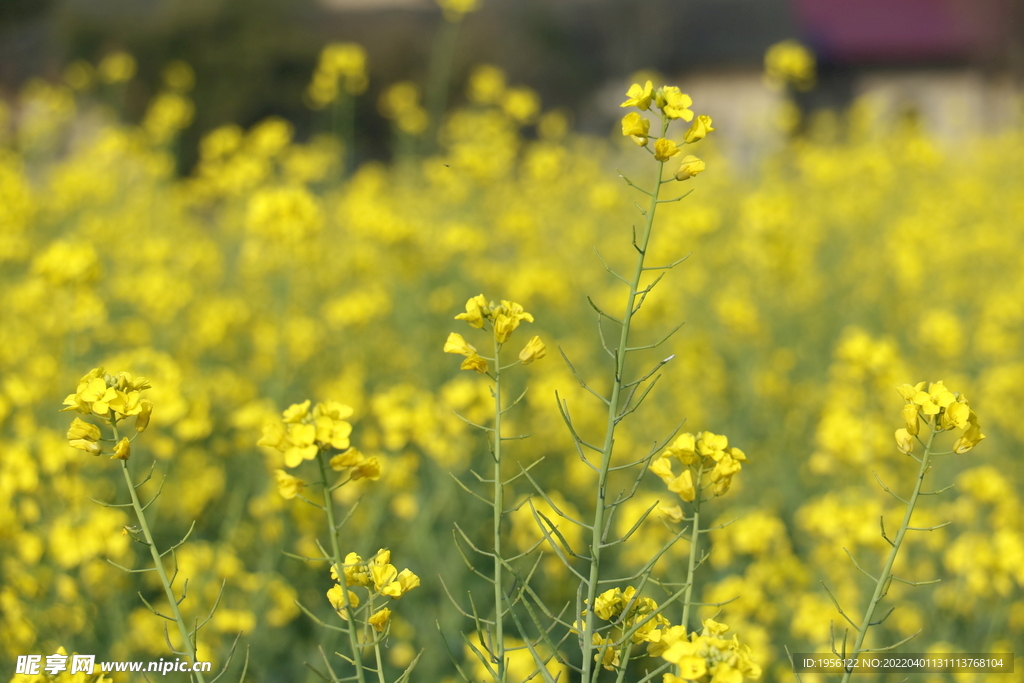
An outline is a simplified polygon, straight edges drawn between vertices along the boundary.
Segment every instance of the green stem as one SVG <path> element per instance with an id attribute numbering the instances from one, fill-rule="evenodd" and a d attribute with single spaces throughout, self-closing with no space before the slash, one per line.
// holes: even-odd
<path id="1" fill-rule="evenodd" d="M 355 616 L 348 595 L 347 579 L 344 572 L 344 563 L 338 541 L 338 531 L 334 516 L 333 503 L 328 482 L 324 450 L 319 450 L 317 457 L 321 478 L 321 487 L 323 492 L 324 506 L 330 530 L 330 536 L 331 548 L 337 570 L 338 582 L 342 587 L 346 613 L 348 618 L 346 628 L 354 666 L 356 670 L 356 680 L 360 683 L 365 683 L 364 667 L 362 661 L 362 653 L 360 648 L 356 631 Z"/>
<path id="2" fill-rule="evenodd" d="M 494 560 L 493 581 L 495 608 L 495 632 L 496 640 L 494 653 L 498 666 L 499 683 L 504 683 L 507 677 L 503 629 L 503 589 L 501 541 L 501 520 L 503 515 L 504 497 L 501 467 L 501 447 L 502 443 L 501 432 L 502 405 L 501 400 L 501 371 L 500 354 L 501 344 L 495 335 L 494 341 L 495 381 L 494 398 L 495 412 L 493 458 L 493 488 L 493 536 Z"/>
<path id="3" fill-rule="evenodd" d="M 689 616 L 692 603 L 691 599 L 699 545 L 699 511 L 701 496 L 701 482 L 704 469 L 702 465 L 696 485 L 696 498 L 694 499 L 691 544 L 686 577 L 687 585 L 685 591 L 681 625 L 689 632 Z"/>
<path id="4" fill-rule="evenodd" d="M 370 634 L 374 641 L 374 650 L 378 683 L 386 683 L 383 671 L 383 666 L 380 648 L 380 641 L 372 631 Z M 372 596 L 370 597 L 368 608 L 368 614 L 372 616 L 374 613 L 374 608 Z"/>
<path id="5" fill-rule="evenodd" d="M 853 649 L 848 657 L 855 660 L 863 650 L 863 646 L 876 606 L 887 592 L 892 579 L 892 568 L 910 523 L 913 512 L 923 484 L 924 476 L 930 468 L 930 460 L 932 445 L 936 432 L 935 425 L 929 421 L 931 432 L 922 457 L 921 464 L 916 480 L 913 492 L 907 504 L 903 520 L 899 530 L 894 540 L 883 570 L 877 580 L 874 592 L 861 623 Z M 848 683 L 853 670 L 847 670 L 842 679 L 842 683 Z"/>
<path id="6" fill-rule="evenodd" d="M 150 550 L 156 571 L 163 586 L 187 653 L 194 665 L 197 661 L 196 649 L 180 611 L 177 599 L 166 573 L 160 552 L 158 551 L 152 535 L 127 464 L 127 460 L 121 460 L 122 471 L 129 491 L 134 509 L 146 542 Z M 114 419 L 111 423 L 113 430 L 115 444 L 120 441 L 120 436 Z M 206 683 L 201 672 L 194 672 L 194 676 L 199 683 Z"/>
<path id="7" fill-rule="evenodd" d="M 602 450 L 602 460 L 598 475 L 598 486 L 592 533 L 590 570 L 587 585 L 587 612 L 582 642 L 583 657 L 582 666 L 582 681 L 596 680 L 600 669 L 593 660 L 593 635 L 595 631 L 594 605 L 598 593 L 601 547 L 604 537 L 608 472 L 610 468 L 614 441 L 614 433 L 618 416 L 630 327 L 638 293 L 640 280 L 644 270 L 645 257 L 650 239 L 662 181 L 664 162 L 658 160 L 655 179 L 646 216 L 646 222 L 640 242 L 636 244 L 637 257 L 628 297 L 622 318 L 619 344 L 615 354 L 615 375 L 608 407 L 605 438 Z M 669 121 L 667 117 L 662 118 L 662 137 L 667 131 Z"/>

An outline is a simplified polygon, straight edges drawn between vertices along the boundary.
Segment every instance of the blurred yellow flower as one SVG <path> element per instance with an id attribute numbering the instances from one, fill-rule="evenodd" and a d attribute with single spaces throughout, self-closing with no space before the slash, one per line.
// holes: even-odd
<path id="1" fill-rule="evenodd" d="M 101 80 L 106 83 L 111 84 L 123 83 L 131 79 L 134 75 L 136 71 L 136 61 L 132 55 L 123 51 L 116 51 L 105 56 L 100 62 L 97 68 L 97 71 Z"/>
<path id="2" fill-rule="evenodd" d="M 305 485 L 303 481 L 287 473 L 281 469 L 274 470 L 278 492 L 284 498 L 289 500 L 295 498 Z"/>
<path id="3" fill-rule="evenodd" d="M 914 439 L 910 434 L 908 430 L 904 428 L 901 428 L 895 431 L 895 436 L 897 447 L 902 453 L 911 454 L 914 448 Z"/>
<path id="4" fill-rule="evenodd" d="M 791 84 L 799 90 L 808 90 L 814 85 L 815 77 L 815 57 L 809 49 L 796 40 L 785 40 L 771 46 L 766 52 L 764 60 L 766 81 L 769 86 L 777 89 L 782 87 L 786 84 Z"/>

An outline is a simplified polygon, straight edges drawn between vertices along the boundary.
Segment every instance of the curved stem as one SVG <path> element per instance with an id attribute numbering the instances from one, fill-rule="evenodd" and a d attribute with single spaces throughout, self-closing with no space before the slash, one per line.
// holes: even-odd
<path id="1" fill-rule="evenodd" d="M 178 602 L 164 568 L 161 555 L 157 548 L 152 535 L 127 464 L 127 460 L 121 460 L 122 471 L 131 497 L 133 508 L 154 562 L 155 568 L 166 593 L 172 612 L 187 653 L 194 665 L 197 661 L 196 649 L 180 611 Z M 120 442 L 120 436 L 115 421 L 111 422 L 115 443 Z M 199 683 L 206 683 L 201 672 L 193 672 L 194 676 Z"/>
<path id="2" fill-rule="evenodd" d="M 364 667 L 362 661 L 362 655 L 356 631 L 355 616 L 348 598 L 348 590 L 347 581 L 344 571 L 344 559 L 341 553 L 338 541 L 338 531 L 334 515 L 333 503 L 327 478 L 327 473 L 325 461 L 326 455 L 324 451 L 320 450 L 317 456 L 317 460 L 321 477 L 321 486 L 323 494 L 324 505 L 330 532 L 331 549 L 337 571 L 338 581 L 342 588 L 347 620 L 346 628 L 354 666 L 356 670 L 356 680 L 360 683 L 365 683 Z"/>
<path id="3" fill-rule="evenodd" d="M 931 432 L 922 457 L 913 492 L 907 503 L 903 521 L 895 538 L 883 569 L 877 580 L 875 589 L 870 602 L 862 619 L 853 650 L 847 657 L 855 660 L 863 650 L 863 645 L 876 607 L 887 591 L 892 579 L 892 568 L 909 526 L 923 483 L 924 476 L 930 468 L 930 460 L 932 445 L 936 432 L 934 423 L 929 421 Z M 848 683 L 853 670 L 847 670 L 842 679 L 842 683 Z"/>
<path id="4" fill-rule="evenodd" d="M 593 655 L 593 636 L 595 632 L 594 605 L 598 593 L 601 547 L 604 540 L 607 487 L 607 483 L 614 442 L 614 433 L 620 410 L 620 400 L 630 328 L 640 287 L 639 283 L 644 270 L 645 257 L 650 239 L 662 181 L 664 162 L 658 160 L 655 179 L 646 213 L 646 223 L 639 243 L 635 244 L 637 256 L 626 304 L 621 320 L 621 330 L 619 344 L 615 352 L 615 375 L 609 400 L 605 435 L 598 478 L 598 486 L 590 548 L 591 558 L 589 577 L 587 583 L 587 611 L 581 645 L 583 651 L 582 672 L 582 681 L 595 680 L 601 668 L 595 666 Z M 669 119 L 662 117 L 662 137 L 667 130 Z"/>

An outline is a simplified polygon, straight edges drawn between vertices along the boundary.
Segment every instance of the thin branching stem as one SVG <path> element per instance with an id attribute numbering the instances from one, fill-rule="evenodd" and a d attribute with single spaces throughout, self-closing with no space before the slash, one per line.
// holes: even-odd
<path id="1" fill-rule="evenodd" d="M 911 529 L 910 523 L 922 486 L 924 478 L 930 467 L 931 448 L 936 434 L 936 425 L 930 421 L 930 434 L 920 461 L 921 463 L 912 494 L 907 502 L 903 521 L 893 541 L 883 569 L 876 581 L 875 589 L 860 625 L 850 656 L 854 660 L 863 652 L 867 651 L 863 645 L 875 610 L 893 579 L 892 568 L 906 533 Z M 848 683 L 853 670 L 846 670 L 841 683 Z"/>
<path id="2" fill-rule="evenodd" d="M 131 498 L 133 507 L 146 543 L 150 551 L 156 571 L 164 588 L 176 624 L 183 641 L 186 655 L 191 659 L 194 665 L 197 661 L 196 648 L 193 639 L 194 634 L 190 632 L 181 614 L 177 600 L 163 564 L 161 554 L 154 542 L 137 490 L 138 485 L 133 482 L 126 460 L 120 460 L 121 467 Z M 112 420 L 111 424 L 113 431 L 115 443 L 120 441 L 116 420 Z M 201 672 L 194 672 L 195 677 L 198 683 L 205 683 L 205 679 Z"/>
<path id="3" fill-rule="evenodd" d="M 330 534 L 331 550 L 336 569 L 337 579 L 342 588 L 342 595 L 345 602 L 345 610 L 348 618 L 346 630 L 348 637 L 356 679 L 360 683 L 365 683 L 365 676 L 362 655 L 355 626 L 355 615 L 348 597 L 347 579 L 345 575 L 345 566 L 338 540 L 338 527 L 335 522 L 334 506 L 329 487 L 327 473 L 326 454 L 322 449 L 317 456 L 324 502 L 323 507 L 327 517 Z"/>
<path id="4" fill-rule="evenodd" d="M 645 269 L 645 260 L 651 237 L 663 177 L 664 161 L 659 160 L 656 165 L 656 172 L 652 190 L 648 192 L 649 202 L 647 210 L 640 209 L 645 218 L 645 224 L 638 242 L 634 237 L 634 245 L 637 255 L 621 320 L 608 315 L 591 302 L 595 309 L 606 317 L 620 324 L 620 336 L 615 355 L 615 373 L 611 393 L 607 401 L 607 420 L 598 477 L 594 516 L 591 532 L 591 556 L 589 578 L 586 584 L 586 603 L 589 607 L 579 641 L 582 651 L 582 681 L 592 681 L 596 676 L 593 639 L 596 629 L 594 605 L 599 589 L 602 545 L 605 537 L 609 470 L 611 466 L 615 429 L 621 412 L 620 395 L 623 389 L 626 358 L 632 319 L 641 290 L 640 281 Z M 662 117 L 662 137 L 667 132 L 669 121 L 668 117 Z"/>

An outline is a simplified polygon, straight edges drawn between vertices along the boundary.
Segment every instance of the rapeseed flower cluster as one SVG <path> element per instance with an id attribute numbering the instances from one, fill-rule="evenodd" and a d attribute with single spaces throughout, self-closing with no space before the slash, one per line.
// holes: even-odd
<path id="1" fill-rule="evenodd" d="M 955 394 L 947 389 L 942 381 L 928 384 L 925 392 L 926 382 L 921 382 L 915 385 L 905 384 L 897 389 L 907 403 L 902 412 L 907 427 L 896 430 L 895 437 L 900 450 L 909 455 L 913 450 L 915 437 L 919 436 L 922 419 L 935 429 L 944 431 L 959 429 L 964 431 L 953 446 L 954 451 L 959 454 L 967 452 L 985 438 L 981 431 L 977 416 L 970 408 L 966 397 L 959 393 Z"/>
<path id="2" fill-rule="evenodd" d="M 630 87 L 622 107 L 635 107 L 644 112 L 656 106 L 668 120 L 681 119 L 692 124 L 684 135 L 683 144 L 692 144 L 701 140 L 710 132 L 714 131 L 711 116 L 701 115 L 695 119 L 691 108 L 693 100 L 676 86 L 664 86 L 654 89 L 652 81 L 648 80 L 642 86 L 636 82 Z M 624 116 L 621 122 L 622 134 L 629 137 L 639 146 L 648 148 L 650 121 L 634 111 Z M 686 180 L 705 170 L 707 163 L 693 155 L 684 155 L 674 177 L 680 181 Z M 657 138 L 652 152 L 658 161 L 666 161 L 682 153 L 677 143 L 663 136 Z"/>
<path id="3" fill-rule="evenodd" d="M 622 657 L 628 658 L 633 644 L 658 642 L 663 634 L 660 628 L 670 625 L 669 620 L 658 612 L 658 604 L 650 598 L 638 596 L 635 587 L 629 586 L 624 590 L 619 588 L 611 589 L 597 596 L 594 606 L 594 614 L 603 621 L 611 622 L 609 627 L 593 635 L 593 644 L 599 650 L 594 659 L 606 670 L 617 670 L 623 665 Z M 580 628 L 578 621 L 573 628 Z"/>
<path id="4" fill-rule="evenodd" d="M 737 634 L 730 639 L 722 637 L 730 626 L 706 618 L 700 633 L 694 632 L 687 633 L 683 627 L 675 626 L 662 630 L 661 636 L 648 646 L 648 654 L 664 659 L 678 667 L 678 674 L 664 674 L 663 683 L 681 683 L 688 681 L 723 683 L 740 683 L 745 679 L 760 679 L 762 672 L 760 665 L 754 660 L 750 647 L 739 642 Z"/>
<path id="5" fill-rule="evenodd" d="M 355 553 L 350 553 L 346 556 L 343 570 L 346 588 L 337 582 L 327 593 L 328 599 L 341 618 L 347 621 L 349 617 L 349 610 L 354 610 L 361 605 L 360 598 L 350 587 L 361 587 L 367 590 L 367 605 L 372 612 L 366 617 L 366 622 L 377 632 L 384 632 L 390 622 L 392 612 L 390 608 L 382 607 L 373 611 L 372 605 L 374 597 L 386 597 L 397 600 L 409 591 L 420 585 L 420 578 L 408 569 L 404 569 L 399 572 L 390 562 L 390 551 L 382 549 L 366 563 Z M 338 581 L 339 575 L 335 564 L 331 569 L 331 577 Z"/>
<path id="6" fill-rule="evenodd" d="M 321 52 L 318 64 L 313 74 L 312 80 L 306 91 L 308 102 L 313 108 L 320 109 L 336 101 L 342 93 L 352 96 L 360 95 L 366 90 L 368 83 L 365 48 L 355 43 L 334 43 L 325 47 Z"/>
<path id="7" fill-rule="evenodd" d="M 729 489 L 733 478 L 742 468 L 742 463 L 746 461 L 746 456 L 742 450 L 728 446 L 728 437 L 707 432 L 701 432 L 696 435 L 687 433 L 680 436 L 662 452 L 661 456 L 651 464 L 650 470 L 664 482 L 670 491 L 677 494 L 687 503 L 694 502 L 704 487 L 710 485 L 714 497 L 724 495 Z M 680 462 L 684 468 L 677 476 L 673 471 L 673 460 Z M 706 476 L 709 484 L 703 483 Z"/>
<path id="8" fill-rule="evenodd" d="M 153 409 L 152 401 L 141 398 L 141 392 L 151 386 L 149 380 L 143 377 L 133 378 L 131 374 L 123 371 L 114 376 L 107 374 L 102 367 L 94 369 L 80 379 L 76 392 L 65 399 L 63 411 L 74 410 L 85 415 L 97 417 L 108 425 L 116 426 L 119 421 L 135 415 L 134 428 L 137 433 L 141 433 L 148 427 Z M 102 453 L 100 428 L 94 424 L 75 417 L 67 434 L 68 442 L 72 447 L 98 456 Z M 129 437 L 122 437 L 113 447 L 112 459 L 128 460 L 131 452 Z"/>
<path id="9" fill-rule="evenodd" d="M 466 304 L 466 312 L 456 315 L 455 319 L 465 321 L 471 328 L 482 329 L 489 325 L 497 348 L 506 343 L 522 321 L 534 322 L 533 316 L 517 303 L 503 300 L 498 304 L 489 301 L 481 294 L 469 299 Z M 487 375 L 489 366 L 486 359 L 478 353 L 476 347 L 468 343 L 462 335 L 453 332 L 449 334 L 443 349 L 445 353 L 451 353 L 465 356 L 460 369 L 472 370 Z M 539 336 L 533 336 L 519 353 L 519 361 L 526 365 L 546 356 L 546 348 Z"/>

